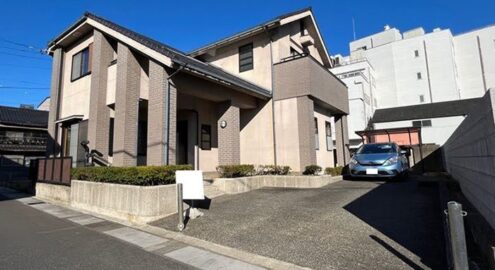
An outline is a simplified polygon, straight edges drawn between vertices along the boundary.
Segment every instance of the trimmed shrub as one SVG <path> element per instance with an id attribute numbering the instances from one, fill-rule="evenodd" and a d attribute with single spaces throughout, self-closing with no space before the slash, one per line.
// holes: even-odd
<path id="1" fill-rule="evenodd" d="M 220 174 L 220 177 L 227 178 L 233 178 L 240 177 L 251 176 L 255 174 L 255 170 L 254 165 L 248 164 L 243 164 L 239 165 L 221 165 L 216 168 L 218 173 Z"/>
<path id="2" fill-rule="evenodd" d="M 88 167 L 72 168 L 71 175 L 72 179 L 88 181 L 121 184 L 145 186 L 160 185 L 171 184 L 175 183 L 175 171 L 180 170 L 192 170 L 192 165 L 170 165 L 168 166 L 148 166 L 126 167 Z"/>
<path id="3" fill-rule="evenodd" d="M 316 165 L 308 165 L 307 167 L 306 165 L 304 172 L 303 170 L 303 175 L 315 175 L 319 174 L 322 170 L 322 168 L 320 166 Z"/>
<path id="4" fill-rule="evenodd" d="M 288 175 L 291 169 L 290 166 L 270 165 L 262 165 L 258 166 L 256 174 L 259 175 Z"/>
<path id="5" fill-rule="evenodd" d="M 325 168 L 325 174 L 329 175 L 334 176 L 342 175 L 343 167 L 339 166 L 337 167 L 329 167 Z"/>

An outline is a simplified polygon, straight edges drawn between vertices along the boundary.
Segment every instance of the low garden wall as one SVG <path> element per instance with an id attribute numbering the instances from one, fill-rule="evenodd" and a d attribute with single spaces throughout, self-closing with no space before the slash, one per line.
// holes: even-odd
<path id="1" fill-rule="evenodd" d="M 132 222 L 145 223 L 156 220 L 177 212 L 177 202 L 176 185 L 172 184 L 168 185 L 150 186 L 137 186 L 95 182 L 72 180 L 70 200 L 70 205 L 75 208 L 93 212 Z"/>
<path id="2" fill-rule="evenodd" d="M 36 184 L 36 197 L 49 202 L 60 203 L 68 205 L 70 204 L 71 187 L 63 185 L 50 184 L 46 183 L 38 182 Z"/>
<path id="3" fill-rule="evenodd" d="M 319 188 L 332 183 L 342 180 L 342 176 L 332 176 L 328 175 L 316 176 L 305 175 L 301 176 L 283 175 L 262 175 L 258 176 L 254 176 L 234 178 L 219 178 L 214 180 L 213 185 L 226 194 L 236 194 L 266 187 L 297 188 Z"/>

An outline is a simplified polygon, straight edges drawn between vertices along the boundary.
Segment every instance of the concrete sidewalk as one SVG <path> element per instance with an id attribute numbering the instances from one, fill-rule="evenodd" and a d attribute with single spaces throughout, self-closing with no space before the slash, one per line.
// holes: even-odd
<path id="1" fill-rule="evenodd" d="M 262 267 L 207 250 L 169 239 L 134 228 L 106 220 L 102 218 L 76 211 L 68 208 L 46 203 L 37 199 L 9 189 L 4 188 L 0 188 L 0 196 L 12 200 L 22 203 L 25 207 L 29 207 L 40 211 L 62 220 L 70 221 L 77 226 L 81 226 L 86 228 L 120 240 L 124 242 L 138 247 L 144 251 L 160 256 L 171 261 L 180 263 L 173 267 L 174 269 L 186 269 L 190 267 L 198 269 L 241 269 L 250 270 L 267 269 Z M 8 261 L 8 258 L 3 258 L 4 263 L 14 263 Z M 180 264 L 184 265 L 184 268 L 180 267 Z"/>

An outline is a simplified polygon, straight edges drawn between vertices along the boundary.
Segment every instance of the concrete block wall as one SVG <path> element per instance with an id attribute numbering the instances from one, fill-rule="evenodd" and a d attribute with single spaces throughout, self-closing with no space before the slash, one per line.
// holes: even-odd
<path id="1" fill-rule="evenodd" d="M 91 79 L 90 98 L 90 104 L 88 130 L 88 135 L 87 137 L 90 142 L 90 149 L 96 149 L 103 154 L 103 158 L 108 159 L 109 140 L 110 110 L 106 105 L 107 89 L 107 83 L 108 67 L 113 58 L 114 51 L 111 45 L 105 36 L 99 30 L 94 30 L 94 39 L 92 47 Z"/>
<path id="2" fill-rule="evenodd" d="M 117 61 L 117 91 L 115 103 L 114 141 L 113 154 L 113 166 L 137 166 L 137 136 L 139 107 L 140 79 L 141 72 L 139 63 L 135 55 L 128 46 L 119 42 L 117 48 L 118 52 Z"/>
<path id="3" fill-rule="evenodd" d="M 442 151 L 446 170 L 451 174 L 454 179 L 458 181 L 464 194 L 490 224 L 495 230 L 495 116 L 495 89 L 491 89 L 485 95 L 479 105 L 473 109 L 443 146 Z"/>

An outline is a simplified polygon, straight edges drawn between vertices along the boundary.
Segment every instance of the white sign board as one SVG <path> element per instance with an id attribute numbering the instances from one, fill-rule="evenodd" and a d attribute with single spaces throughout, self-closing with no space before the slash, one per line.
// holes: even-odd
<path id="1" fill-rule="evenodd" d="M 188 200 L 204 200 L 204 192 L 203 175 L 202 171 L 188 170 L 177 170 L 176 173 L 176 183 L 181 183 L 183 188 L 183 199 Z"/>

